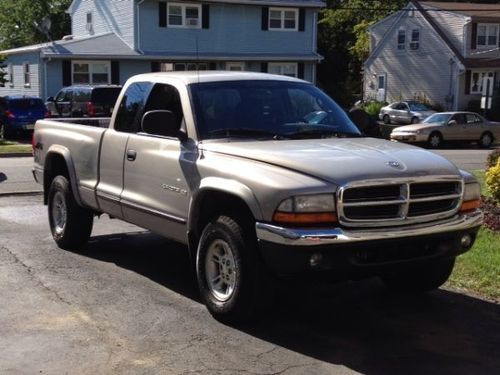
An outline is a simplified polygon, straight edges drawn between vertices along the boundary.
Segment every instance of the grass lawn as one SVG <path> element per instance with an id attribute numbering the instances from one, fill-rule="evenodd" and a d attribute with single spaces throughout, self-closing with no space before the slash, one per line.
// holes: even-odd
<path id="1" fill-rule="evenodd" d="M 32 149 L 32 148 L 31 144 L 25 144 L 14 141 L 0 139 L 0 153 L 22 153 L 26 152 L 31 153 Z"/>
<path id="2" fill-rule="evenodd" d="M 458 257 L 454 271 L 446 285 L 450 287 L 470 292 L 500 302 L 500 232 L 494 232 L 483 227 L 479 232 L 475 243 L 473 249 L 463 255 Z M 483 195 L 488 195 L 484 182 L 484 171 L 475 171 L 474 173 L 480 182 Z"/>

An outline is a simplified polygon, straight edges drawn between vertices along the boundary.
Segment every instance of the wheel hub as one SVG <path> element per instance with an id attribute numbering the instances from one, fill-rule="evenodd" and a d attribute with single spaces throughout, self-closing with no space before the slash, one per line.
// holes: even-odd
<path id="1" fill-rule="evenodd" d="M 234 291 L 236 283 L 236 276 L 235 260 L 229 244 L 225 241 L 221 239 L 217 239 L 211 243 L 208 249 L 205 264 L 206 278 L 208 287 L 213 296 L 220 301 L 224 302 L 230 299 Z"/>
<path id="2" fill-rule="evenodd" d="M 54 229 L 57 234 L 61 234 L 64 231 L 67 219 L 67 209 L 65 200 L 63 194 L 60 192 L 56 192 L 53 199 L 52 212 L 52 217 L 54 224 Z"/>

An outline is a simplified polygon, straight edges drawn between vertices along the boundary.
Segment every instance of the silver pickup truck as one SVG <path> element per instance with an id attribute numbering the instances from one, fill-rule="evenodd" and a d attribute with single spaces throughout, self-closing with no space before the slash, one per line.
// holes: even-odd
<path id="1" fill-rule="evenodd" d="M 252 318 L 269 306 L 275 277 L 285 275 L 297 277 L 322 276 L 338 279 L 378 276 L 391 288 L 404 292 L 422 292 L 437 288 L 445 282 L 453 269 L 455 257 L 471 248 L 482 221 L 479 205 L 480 189 L 475 178 L 436 154 L 409 145 L 363 137 L 341 109 L 327 96 L 313 85 L 297 79 L 256 73 L 202 72 L 178 72 L 139 75 L 130 79 L 123 88 L 110 119 L 41 120 L 37 122 L 33 139 L 35 180 L 44 185 L 44 203 L 48 205 L 50 226 L 54 240 L 63 250 L 85 246 L 91 234 L 94 216 L 104 213 L 148 229 L 186 245 L 195 268 L 201 296 L 211 314 L 220 321 L 231 322 Z"/>

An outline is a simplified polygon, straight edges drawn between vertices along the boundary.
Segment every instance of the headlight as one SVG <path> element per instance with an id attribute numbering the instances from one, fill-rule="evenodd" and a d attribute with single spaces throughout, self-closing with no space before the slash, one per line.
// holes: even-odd
<path id="1" fill-rule="evenodd" d="M 283 224 L 290 225 L 312 225 L 331 224 L 337 222 L 337 217 L 335 213 L 335 200 L 333 194 L 319 194 L 317 195 L 308 195 L 291 197 L 281 202 L 273 216 L 273 221 Z"/>
<path id="2" fill-rule="evenodd" d="M 476 182 L 471 182 L 473 183 L 468 183 L 464 185 L 464 196 L 462 206 L 460 211 L 472 211 L 478 208 L 480 204 L 481 190 L 480 185 Z"/>

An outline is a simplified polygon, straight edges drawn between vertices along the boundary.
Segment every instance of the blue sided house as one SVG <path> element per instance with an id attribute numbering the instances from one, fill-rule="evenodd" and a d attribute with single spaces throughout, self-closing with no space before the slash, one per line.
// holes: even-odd
<path id="1" fill-rule="evenodd" d="M 130 76 L 145 72 L 191 70 L 243 70 L 288 75 L 315 82 L 316 65 L 321 59 L 316 50 L 318 11 L 326 4 L 320 0 L 217 0 L 195 1 L 121 0 L 74 0 L 68 10 L 72 21 L 72 33 L 61 40 L 48 43 L 0 51 L 7 58 L 5 62 L 8 81 L 0 89 L 0 96 L 13 95 L 33 95 L 45 99 L 56 94 L 62 87 L 77 84 L 123 84 Z"/>

